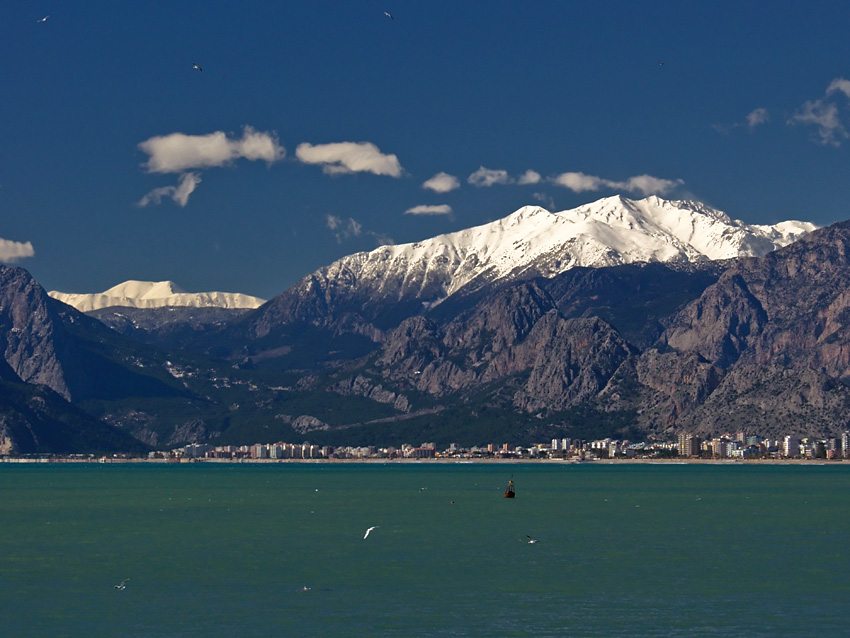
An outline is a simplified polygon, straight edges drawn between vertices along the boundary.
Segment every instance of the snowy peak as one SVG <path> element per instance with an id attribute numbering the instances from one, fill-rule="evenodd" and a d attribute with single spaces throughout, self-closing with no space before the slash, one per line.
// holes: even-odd
<path id="1" fill-rule="evenodd" d="M 111 288 L 100 294 L 111 297 L 134 299 L 157 299 L 179 294 L 187 293 L 172 281 L 152 282 L 129 280 Z"/>
<path id="2" fill-rule="evenodd" d="M 65 293 L 54 291 L 47 293 L 52 297 L 83 312 L 88 312 L 114 306 L 140 308 L 183 307 L 196 307 L 200 308 L 213 307 L 229 309 L 254 309 L 266 302 L 262 299 L 238 293 L 209 292 L 203 293 L 187 293 L 171 281 L 151 282 L 130 280 L 113 287 L 101 293 L 87 294 Z"/>
<path id="3" fill-rule="evenodd" d="M 602 267 L 638 262 L 672 262 L 689 263 L 746 256 L 760 256 L 788 244 L 816 228 L 812 223 L 791 221 L 771 226 L 748 225 L 702 203 L 693 201 L 669 201 L 653 196 L 638 201 L 615 195 L 572 209 L 553 213 L 537 206 L 526 206 L 503 218 L 484 225 L 414 243 L 388 246 L 343 258 L 311 275 L 312 283 L 325 282 L 338 290 L 344 277 L 349 288 L 353 281 L 375 293 L 400 299 L 420 298 L 426 304 L 434 303 L 469 285 L 476 287 L 494 281 L 533 276 L 551 277 L 574 267 Z"/>

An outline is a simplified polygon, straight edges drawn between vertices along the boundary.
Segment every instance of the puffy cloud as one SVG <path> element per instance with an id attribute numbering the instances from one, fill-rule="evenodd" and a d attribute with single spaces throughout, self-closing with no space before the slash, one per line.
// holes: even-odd
<path id="1" fill-rule="evenodd" d="M 177 186 L 171 186 L 161 187 L 154 189 L 145 195 L 138 203 L 139 206 L 144 207 L 152 203 L 158 205 L 164 197 L 172 198 L 176 203 L 182 207 L 186 206 L 189 197 L 201 180 L 200 174 L 195 172 L 190 172 L 182 175 Z"/>
<path id="2" fill-rule="evenodd" d="M 353 237 L 361 236 L 362 230 L 362 225 L 352 218 L 345 220 L 339 217 L 330 214 L 326 216 L 326 227 L 332 231 L 338 243 Z"/>
<path id="3" fill-rule="evenodd" d="M 296 156 L 302 163 L 322 165 L 323 172 L 330 174 L 367 172 L 379 175 L 385 175 L 398 178 L 402 176 L 403 170 L 395 154 L 383 154 L 376 145 L 368 142 L 340 142 L 327 144 L 313 145 L 306 143 L 299 144 L 296 150 Z"/>
<path id="4" fill-rule="evenodd" d="M 35 253 L 31 242 L 19 242 L 0 238 L 0 261 L 10 263 L 15 262 L 24 258 L 33 257 Z"/>
<path id="5" fill-rule="evenodd" d="M 468 183 L 478 187 L 489 187 L 496 184 L 507 184 L 512 182 L 506 170 L 495 170 L 486 168 L 482 166 L 468 177 Z"/>
<path id="6" fill-rule="evenodd" d="M 598 191 L 606 182 L 598 177 L 587 175 L 581 172 L 567 172 L 554 177 L 551 181 L 556 184 L 563 186 L 577 193 L 587 191 Z"/>
<path id="7" fill-rule="evenodd" d="M 646 174 L 631 177 L 624 181 L 614 181 L 578 172 L 567 172 L 553 178 L 549 181 L 578 193 L 588 191 L 596 191 L 605 188 L 640 194 L 644 196 L 654 195 L 665 195 L 684 183 L 682 179 L 672 180 L 657 178 Z"/>
<path id="8" fill-rule="evenodd" d="M 417 215 L 449 215 L 453 212 L 451 206 L 447 205 L 418 205 L 406 210 L 404 214 Z"/>
<path id="9" fill-rule="evenodd" d="M 204 135 L 190 135 L 179 133 L 153 137 L 140 143 L 138 147 L 150 157 L 144 165 L 150 173 L 180 173 L 190 169 L 224 166 L 240 158 L 244 158 L 252 161 L 261 160 L 272 163 L 282 159 L 286 152 L 277 139 L 274 133 L 257 131 L 250 126 L 246 126 L 240 139 L 230 139 L 222 130 Z"/>
<path id="10" fill-rule="evenodd" d="M 756 108 L 748 114 L 746 118 L 748 127 L 751 129 L 767 122 L 769 118 L 768 111 L 764 108 Z"/>
<path id="11" fill-rule="evenodd" d="M 521 185 L 537 184 L 541 182 L 542 178 L 540 174 L 535 171 L 529 169 L 522 175 L 517 179 L 517 183 Z"/>
<path id="12" fill-rule="evenodd" d="M 438 193 L 444 193 L 452 191 L 460 187 L 460 183 L 457 177 L 448 174 L 444 172 L 441 172 L 436 174 L 422 184 L 423 188 L 431 190 Z"/>

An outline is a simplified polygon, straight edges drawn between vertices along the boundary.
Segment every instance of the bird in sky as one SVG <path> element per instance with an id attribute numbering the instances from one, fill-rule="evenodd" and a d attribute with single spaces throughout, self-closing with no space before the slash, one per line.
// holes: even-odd
<path id="1" fill-rule="evenodd" d="M 197 64 L 198 63 L 193 63 L 192 68 L 201 71 L 203 71 L 202 67 Z"/>
<path id="2" fill-rule="evenodd" d="M 378 527 L 380 526 L 373 526 L 367 529 L 363 538 L 366 539 L 372 531 Z"/>
<path id="3" fill-rule="evenodd" d="M 51 15 L 46 15 L 46 16 L 37 20 L 37 23 L 44 23 L 50 16 Z"/>
<path id="4" fill-rule="evenodd" d="M 529 540 L 528 541 L 529 544 L 533 544 L 538 542 L 537 539 L 534 538 L 528 535 L 526 535 Z"/>
<path id="5" fill-rule="evenodd" d="M 391 19 L 391 20 L 394 19 L 392 15 L 388 12 L 384 11 L 384 15 Z"/>
<path id="6" fill-rule="evenodd" d="M 126 583 L 131 579 L 124 579 L 120 584 L 114 585 L 114 588 L 118 590 L 124 590 L 126 586 Z"/>

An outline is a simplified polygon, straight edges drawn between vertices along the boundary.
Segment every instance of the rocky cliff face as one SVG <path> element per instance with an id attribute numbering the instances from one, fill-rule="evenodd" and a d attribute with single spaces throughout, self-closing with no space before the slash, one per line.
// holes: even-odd
<path id="1" fill-rule="evenodd" d="M 407 320 L 387 337 L 376 360 L 381 375 L 391 383 L 423 393 L 440 397 L 485 386 L 493 386 L 510 381 L 515 386 L 511 401 L 515 408 L 529 412 L 540 410 L 562 410 L 594 398 L 602 391 L 621 364 L 636 352 L 610 325 L 598 318 L 567 319 L 559 314 L 551 297 L 533 282 L 507 289 L 442 327 L 420 316 Z"/>
<path id="2" fill-rule="evenodd" d="M 71 398 L 73 381 L 69 379 L 68 368 L 73 365 L 71 347 L 59 315 L 42 287 L 22 268 L 0 267 L 0 351 L 2 358 L 18 379 L 24 382 L 45 385 L 67 399 Z"/>
<path id="3" fill-rule="evenodd" d="M 728 423 L 730 428 L 744 423 L 765 433 L 821 431 L 836 433 L 848 427 L 848 392 L 846 384 L 850 370 L 850 271 L 847 252 L 850 245 L 850 223 L 844 222 L 813 233 L 792 245 L 758 259 L 743 259 L 730 268 L 702 295 L 668 320 L 669 326 L 654 349 L 643 354 L 640 362 L 645 370 L 654 370 L 659 348 L 666 352 L 668 370 L 682 370 L 697 360 L 705 370 L 714 370 L 711 381 L 702 382 L 692 375 L 687 384 L 697 389 L 688 401 L 674 399 L 682 386 L 670 383 L 655 386 L 667 398 L 667 420 L 698 431 L 717 430 L 720 423 Z"/>

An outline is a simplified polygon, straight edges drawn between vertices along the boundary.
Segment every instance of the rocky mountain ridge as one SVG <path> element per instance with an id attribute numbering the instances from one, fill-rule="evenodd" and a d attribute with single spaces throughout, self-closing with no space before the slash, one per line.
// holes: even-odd
<path id="1" fill-rule="evenodd" d="M 229 443 L 304 439 L 323 444 L 432 440 L 476 444 L 499 437 L 528 442 L 559 436 L 672 436 L 684 430 L 707 434 L 744 429 L 768 435 L 797 434 L 835 435 L 850 427 L 850 274 L 850 221 L 817 230 L 767 255 L 718 261 L 625 264 L 605 267 L 575 267 L 550 277 L 519 277 L 456 293 L 434 305 L 423 304 L 421 298 L 375 297 L 349 290 L 346 305 L 331 295 L 282 295 L 294 320 L 273 322 L 269 304 L 192 341 L 173 340 L 184 347 L 159 350 L 119 335 L 83 314 L 48 297 L 23 269 L 0 268 L 0 383 L 48 386 L 70 401 L 69 406 L 155 447 L 202 440 Z M 13 404 L 7 432 L 23 432 L 20 424 L 37 420 L 30 395 L 7 394 Z M 265 322 L 269 329 L 264 336 L 245 337 L 245 329 Z"/>

